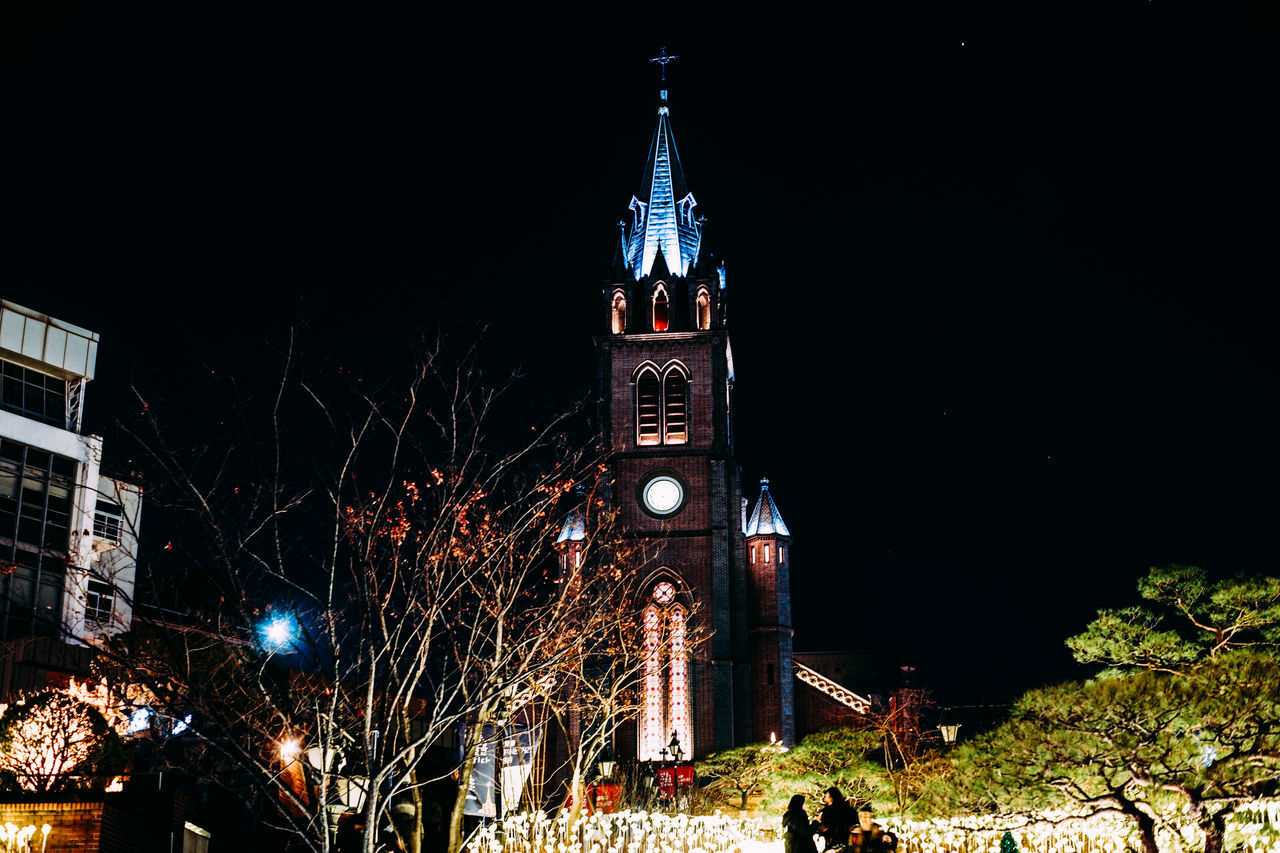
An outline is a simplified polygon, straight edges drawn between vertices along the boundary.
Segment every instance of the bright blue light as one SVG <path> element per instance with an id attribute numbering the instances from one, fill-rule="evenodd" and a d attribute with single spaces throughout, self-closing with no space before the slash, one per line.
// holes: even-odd
<path id="1" fill-rule="evenodd" d="M 264 644 L 270 651 L 279 651 L 285 646 L 291 644 L 297 639 L 298 633 L 296 622 L 289 616 L 277 616 L 262 624 L 259 629 Z"/>
<path id="2" fill-rule="evenodd" d="M 192 715 L 188 714 L 180 721 L 175 724 L 172 733 L 174 735 L 179 735 L 187 729 L 192 720 Z"/>
<path id="3" fill-rule="evenodd" d="M 150 724 L 151 711 L 147 708 L 138 708 L 131 714 L 129 723 L 127 728 L 127 732 L 134 733 L 145 731 L 149 728 Z"/>

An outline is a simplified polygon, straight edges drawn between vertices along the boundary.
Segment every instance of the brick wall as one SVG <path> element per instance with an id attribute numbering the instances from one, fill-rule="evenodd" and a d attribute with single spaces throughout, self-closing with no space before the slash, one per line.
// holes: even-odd
<path id="1" fill-rule="evenodd" d="M 45 850 L 49 853 L 100 853 L 100 840 L 105 803 L 100 800 L 79 802 L 38 801 L 0 804 L 0 823 L 13 823 L 21 827 L 36 825 L 37 833 L 33 840 L 38 848 L 40 838 L 39 829 L 44 824 L 49 824 L 52 828 Z"/>
<path id="2" fill-rule="evenodd" d="M 37 829 L 33 849 L 39 850 L 40 827 L 47 823 L 52 827 L 44 853 L 168 853 L 172 841 L 174 850 L 181 850 L 185 799 L 168 791 L 139 793 L 15 795 L 0 803 L 0 824 L 11 822 L 21 827 L 33 824 Z"/>

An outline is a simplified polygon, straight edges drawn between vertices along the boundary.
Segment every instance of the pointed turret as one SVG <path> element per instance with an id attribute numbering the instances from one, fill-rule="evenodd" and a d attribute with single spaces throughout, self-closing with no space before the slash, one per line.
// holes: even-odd
<path id="1" fill-rule="evenodd" d="M 657 126 L 651 143 L 639 194 L 633 196 L 630 208 L 633 216 L 627 239 L 627 265 L 636 280 L 651 274 L 656 256 L 661 252 L 670 271 L 676 276 L 689 276 L 696 263 L 700 249 L 702 225 L 692 211 L 698 202 L 687 188 L 670 123 L 666 89 L 662 89 Z"/>
<path id="2" fill-rule="evenodd" d="M 581 505 L 583 500 L 581 487 L 577 494 L 579 506 L 568 512 L 560 532 L 553 545 L 559 556 L 562 576 L 566 576 L 575 569 L 581 567 L 586 540 L 586 517 Z"/>
<path id="3" fill-rule="evenodd" d="M 770 494 L 768 478 L 762 478 L 759 498 L 744 531 L 750 582 L 753 693 L 757 697 L 754 712 L 754 729 L 758 740 L 767 732 L 776 732 L 783 743 L 794 743 L 795 730 L 792 670 L 793 632 L 791 621 L 789 549 L 790 533 Z"/>
<path id="4" fill-rule="evenodd" d="M 574 509 L 567 515 L 563 526 L 554 544 L 559 545 L 569 542 L 580 542 L 586 539 L 584 515 L 580 509 Z"/>
<path id="5" fill-rule="evenodd" d="M 744 530 L 744 535 L 748 537 L 766 535 L 790 536 L 789 531 L 780 514 L 770 494 L 768 486 L 769 478 L 761 478 L 761 494 L 754 510 Z"/>

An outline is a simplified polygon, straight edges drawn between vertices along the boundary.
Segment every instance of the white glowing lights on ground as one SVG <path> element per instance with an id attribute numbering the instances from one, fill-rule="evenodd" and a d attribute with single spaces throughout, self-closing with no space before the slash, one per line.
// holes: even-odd
<path id="1" fill-rule="evenodd" d="M 47 822 L 38 829 L 32 823 L 22 828 L 11 822 L 7 822 L 0 826 L 0 853 L 27 853 L 37 849 L 45 851 L 52 828 Z M 42 835 L 38 849 L 34 844 L 33 839 L 36 834 Z"/>
<path id="2" fill-rule="evenodd" d="M 1118 853 L 1141 848 L 1130 821 L 1102 816 L 1086 822 L 1022 825 L 1026 821 L 1012 816 L 984 816 L 923 821 L 881 821 L 899 836 L 898 853 L 998 853 L 1004 831 L 1011 831 L 1020 853 Z M 1280 800 L 1266 800 L 1243 808 L 1229 819 L 1226 849 L 1249 853 L 1280 853 Z M 1197 841 L 1191 837 L 1176 838 L 1169 831 L 1161 831 L 1160 850 L 1191 850 Z"/>
<path id="3" fill-rule="evenodd" d="M 513 815 L 482 828 L 467 843 L 467 853 L 750 853 L 759 848 L 751 844 L 759 829 L 755 821 L 742 821 L 717 814 L 712 816 L 669 815 L 639 811 L 624 811 L 619 813 L 582 816 L 570 824 L 566 811 L 552 818 L 540 813 Z"/>
<path id="4" fill-rule="evenodd" d="M 717 814 L 702 817 L 633 811 L 582 816 L 570 824 L 567 811 L 556 815 L 520 813 L 481 828 L 466 844 L 467 853 L 780 853 L 783 847 L 775 814 L 740 820 Z M 1105 820 L 1071 824 L 1023 826 L 1021 818 L 989 816 L 926 821 L 899 821 L 890 816 L 879 820 L 899 837 L 898 853 L 998 853 L 1004 831 L 1011 831 L 1021 853 L 1120 853 L 1137 848 L 1137 841 L 1123 820 Z M 1280 853 L 1280 798 L 1246 806 L 1229 820 L 1227 849 L 1248 853 Z M 1193 849 L 1186 839 L 1165 838 L 1160 849 Z"/>

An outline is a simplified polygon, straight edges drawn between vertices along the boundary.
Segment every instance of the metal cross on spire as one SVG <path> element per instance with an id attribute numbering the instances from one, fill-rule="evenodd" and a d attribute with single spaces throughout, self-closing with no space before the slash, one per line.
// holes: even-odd
<path id="1" fill-rule="evenodd" d="M 667 55 L 667 50 L 665 46 L 661 46 L 657 57 L 649 58 L 649 63 L 659 63 L 661 71 L 660 81 L 665 83 L 665 68 L 667 64 L 678 59 L 678 55 Z"/>

